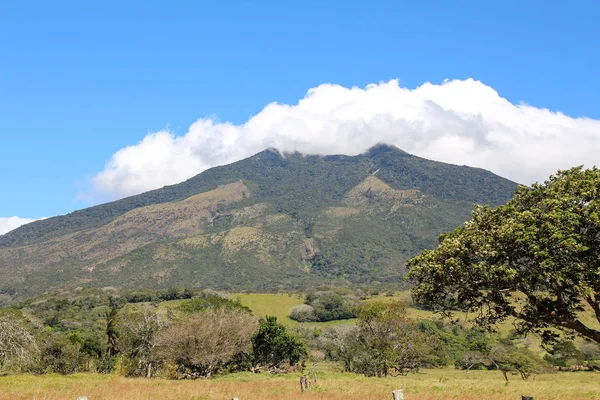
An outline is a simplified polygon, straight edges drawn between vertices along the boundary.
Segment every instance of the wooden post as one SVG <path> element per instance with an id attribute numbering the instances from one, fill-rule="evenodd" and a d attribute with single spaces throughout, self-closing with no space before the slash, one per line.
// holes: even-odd
<path id="1" fill-rule="evenodd" d="M 522 400 L 534 400 L 534 398 L 529 396 L 522 396 Z"/>
<path id="2" fill-rule="evenodd" d="M 300 377 L 300 384 L 301 392 L 303 392 L 309 388 L 310 386 L 310 382 L 308 376 L 304 375 Z"/>
<path id="3" fill-rule="evenodd" d="M 78 396 L 76 400 L 88 400 L 88 397 L 86 396 Z"/>
<path id="4" fill-rule="evenodd" d="M 404 400 L 404 396 L 403 391 L 402 389 L 397 389 L 399 390 L 394 390 L 392 393 L 393 396 L 393 400 Z"/>

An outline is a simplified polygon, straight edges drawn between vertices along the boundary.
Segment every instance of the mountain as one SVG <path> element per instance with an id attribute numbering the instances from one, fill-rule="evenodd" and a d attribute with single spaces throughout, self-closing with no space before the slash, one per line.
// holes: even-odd
<path id="1" fill-rule="evenodd" d="M 452 229 L 469 219 L 473 203 L 499 205 L 511 198 L 518 185 L 485 170 L 430 161 L 409 154 L 391 146 L 379 145 L 358 156 L 282 154 L 273 150 L 267 150 L 239 162 L 210 169 L 182 183 L 26 225 L 0 237 L 0 294 L 20 298 L 58 288 L 93 287 L 208 287 L 216 289 L 268 291 L 280 289 L 301 289 L 325 283 L 399 284 L 404 261 L 425 248 L 436 246 L 438 234 Z"/>

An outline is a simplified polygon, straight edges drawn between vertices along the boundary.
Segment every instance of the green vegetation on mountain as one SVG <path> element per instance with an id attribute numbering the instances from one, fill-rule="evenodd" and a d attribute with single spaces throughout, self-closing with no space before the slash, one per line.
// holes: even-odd
<path id="1" fill-rule="evenodd" d="M 484 170 L 430 161 L 411 155 L 393 147 L 380 145 L 359 156 L 305 156 L 297 153 L 284 155 L 270 149 L 236 163 L 208 170 L 182 183 L 124 199 L 26 225 L 0 237 L 0 293 L 5 302 L 58 288 L 97 287 L 115 286 L 129 289 L 181 287 L 208 288 L 232 291 L 275 291 L 284 289 L 301 290 L 325 283 L 340 285 L 359 284 L 375 286 L 400 285 L 404 262 L 424 249 L 434 247 L 439 234 L 455 228 L 469 218 L 474 203 L 496 206 L 505 202 L 516 192 L 517 184 Z"/>

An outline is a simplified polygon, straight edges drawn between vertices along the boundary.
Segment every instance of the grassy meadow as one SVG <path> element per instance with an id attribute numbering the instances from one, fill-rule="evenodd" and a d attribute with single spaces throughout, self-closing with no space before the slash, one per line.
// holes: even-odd
<path id="1" fill-rule="evenodd" d="M 81 373 L 70 375 L 47 374 L 43 375 L 19 374 L 0 376 L 0 400 L 74 400 L 79 396 L 88 396 L 88 400 L 230 400 L 237 396 L 240 400 L 311 399 L 336 400 L 363 400 L 390 399 L 392 390 L 403 388 L 406 400 L 459 400 L 520 400 L 522 395 L 531 396 L 536 400 L 559 400 L 600 399 L 600 372 L 558 372 L 530 377 L 528 381 L 524 381 L 518 376 L 509 376 L 511 382 L 505 383 L 499 371 L 472 371 L 468 373 L 450 367 L 435 369 L 425 369 L 418 373 L 402 377 L 372 378 L 341 372 L 341 365 L 330 362 L 321 362 L 316 367 L 319 382 L 305 393 L 299 393 L 299 373 L 281 375 L 242 373 L 215 376 L 210 380 L 170 380 L 159 378 L 127 378 L 114 374 L 101 374 Z M 354 324 L 355 320 L 332 321 L 321 323 L 299 323 L 288 318 L 289 310 L 304 301 L 304 294 L 275 294 L 253 293 L 249 294 L 232 294 L 233 299 L 250 308 L 256 316 L 275 315 L 283 324 L 292 328 L 300 326 L 311 327 Z M 378 295 L 367 300 L 402 300 L 410 304 L 409 292 L 400 292 L 392 296 Z M 430 312 L 408 307 L 409 316 L 415 319 L 437 319 L 436 315 Z M 160 303 L 160 307 L 178 307 L 184 300 L 173 300 Z M 501 332 L 506 333 L 512 328 L 508 322 L 500 327 Z M 313 366 L 309 362 L 308 371 Z"/>
<path id="2" fill-rule="evenodd" d="M 498 400 L 521 399 L 522 395 L 532 396 L 537 400 L 561 400 L 600 399 L 600 374 L 592 372 L 564 372 L 537 376 L 525 381 L 514 375 L 508 384 L 504 382 L 499 371 L 472 371 L 468 373 L 450 368 L 427 370 L 404 377 L 370 378 L 335 371 L 335 365 L 321 364 L 318 369 L 318 383 L 305 393 L 299 393 L 299 374 L 276 375 L 240 373 L 216 377 L 211 380 L 177 381 L 160 379 L 126 378 L 113 375 L 79 374 L 69 376 L 49 375 L 36 376 L 28 375 L 12 375 L 0 377 L 0 400 L 72 400 L 84 395 L 91 400 L 229 400 L 236 396 L 243 400 L 308 399 L 335 400 L 364 400 L 391 399 L 391 390 L 403 388 L 406 400 L 448 400 L 452 399 L 471 400 Z"/>

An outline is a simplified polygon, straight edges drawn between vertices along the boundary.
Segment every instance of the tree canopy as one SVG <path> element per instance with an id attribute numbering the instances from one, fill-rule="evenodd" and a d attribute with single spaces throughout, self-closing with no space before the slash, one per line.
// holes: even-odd
<path id="1" fill-rule="evenodd" d="M 406 262 L 409 269 L 408 278 L 414 285 L 412 293 L 416 301 L 452 315 L 457 311 L 463 311 L 482 327 L 491 328 L 498 322 L 516 317 L 519 332 L 537 332 L 547 343 L 557 339 L 556 329 L 600 343 L 600 331 L 593 319 L 582 317 L 591 311 L 600 324 L 600 169 L 577 167 L 554 174 L 546 182 L 528 187 L 522 186 L 508 203 L 495 209 L 485 206 L 475 206 L 472 219 L 452 232 L 440 236 L 438 249 L 428 250 Z"/>

